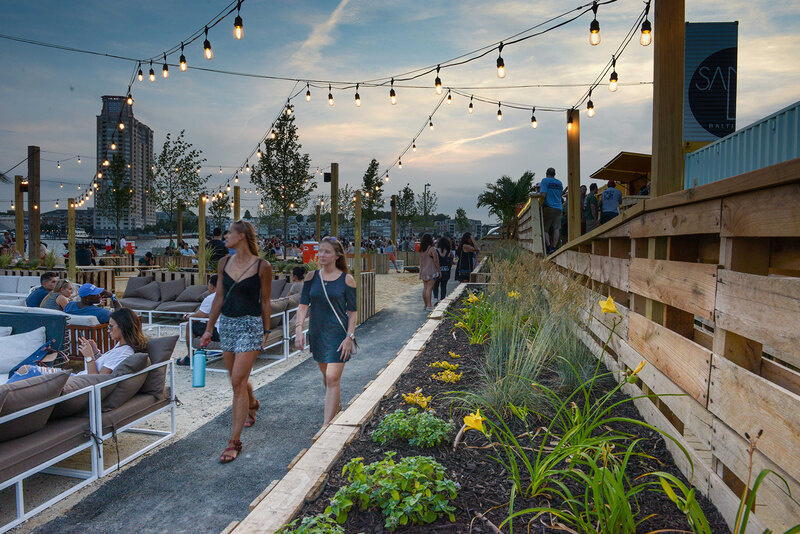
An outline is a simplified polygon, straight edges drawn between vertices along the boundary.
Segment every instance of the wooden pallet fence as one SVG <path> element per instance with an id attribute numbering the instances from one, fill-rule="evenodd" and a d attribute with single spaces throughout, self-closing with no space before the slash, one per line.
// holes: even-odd
<path id="1" fill-rule="evenodd" d="M 365 322 L 376 313 L 376 283 L 375 272 L 361 272 L 361 286 L 362 290 L 360 302 L 358 303 L 360 314 L 360 319 L 362 323 Z"/>

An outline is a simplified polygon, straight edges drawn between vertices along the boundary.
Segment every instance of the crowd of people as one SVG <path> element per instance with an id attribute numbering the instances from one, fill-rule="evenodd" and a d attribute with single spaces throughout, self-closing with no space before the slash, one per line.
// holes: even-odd
<path id="1" fill-rule="evenodd" d="M 459 282 L 467 282 L 474 267 L 476 256 L 479 251 L 478 247 L 470 232 L 465 232 L 456 247 L 454 240 L 447 236 L 440 236 L 434 241 L 433 235 L 426 233 L 421 238 L 419 248 L 420 256 L 419 277 L 423 282 L 423 301 L 426 311 L 432 311 L 438 300 L 444 299 L 447 294 L 447 285 L 451 277 L 452 271 L 455 270 L 454 279 Z"/>

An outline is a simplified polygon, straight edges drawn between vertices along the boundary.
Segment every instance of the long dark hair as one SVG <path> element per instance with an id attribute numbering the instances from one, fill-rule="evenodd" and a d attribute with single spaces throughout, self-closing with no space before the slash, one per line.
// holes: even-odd
<path id="1" fill-rule="evenodd" d="M 110 318 L 116 322 L 121 332 L 125 343 L 133 348 L 135 352 L 142 352 L 146 351 L 147 345 L 147 338 L 143 335 L 141 320 L 139 316 L 129 308 L 122 308 L 111 313 Z"/>
<path id="2" fill-rule="evenodd" d="M 421 237 L 420 244 L 420 252 L 425 252 L 429 248 L 433 246 L 433 238 L 430 233 L 426 233 Z"/>
<path id="3" fill-rule="evenodd" d="M 327 236 L 322 239 L 320 243 L 320 247 L 324 242 L 332 246 L 337 257 L 335 264 L 336 268 L 347 274 L 348 270 L 347 262 L 344 248 L 341 242 L 336 237 Z"/>
<path id="4" fill-rule="evenodd" d="M 451 244 L 450 240 L 447 236 L 443 236 L 438 240 L 437 247 L 439 249 L 445 251 L 445 253 L 449 253 L 451 250 Z"/>
<path id="5" fill-rule="evenodd" d="M 470 232 L 465 232 L 462 236 L 458 246 L 459 249 L 462 249 L 465 244 L 469 244 L 470 241 L 472 237 Z"/>
<path id="6" fill-rule="evenodd" d="M 249 251 L 254 255 L 258 257 L 258 251 L 255 230 L 253 225 L 247 221 L 239 220 L 231 224 L 230 229 L 234 229 L 238 232 L 244 235 L 247 242 Z"/>

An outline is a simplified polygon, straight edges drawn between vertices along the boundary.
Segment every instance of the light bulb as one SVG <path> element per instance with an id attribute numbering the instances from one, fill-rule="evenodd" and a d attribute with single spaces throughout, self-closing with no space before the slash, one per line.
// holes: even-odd
<path id="1" fill-rule="evenodd" d="M 237 15 L 235 19 L 234 26 L 234 36 L 237 40 L 241 40 L 243 35 L 243 21 L 237 10 Z"/>
<path id="2" fill-rule="evenodd" d="M 63 183 L 60 183 L 60 189 L 63 189 Z"/>
<path id="3" fill-rule="evenodd" d="M 80 156 L 78 156 L 77 161 L 78 164 L 81 164 L 81 160 Z"/>
<path id="4" fill-rule="evenodd" d="M 388 173 L 385 177 L 385 182 L 388 182 L 389 180 L 390 179 Z"/>
<path id="5" fill-rule="evenodd" d="M 245 168 L 246 172 L 250 173 L 250 168 L 249 163 L 247 163 Z M 237 177 L 237 184 L 238 182 L 238 175 Z"/>
<path id="6" fill-rule="evenodd" d="M 292 107 L 289 105 L 287 105 L 286 110 L 286 115 L 289 116 L 292 114 Z"/>
<path id="7" fill-rule="evenodd" d="M 502 116 L 501 105 L 499 102 L 498 104 L 497 119 L 498 121 L 502 121 Z"/>
<path id="8" fill-rule="evenodd" d="M 143 81 L 143 72 L 141 68 L 139 68 L 137 78 L 138 76 L 138 81 Z"/>
<path id="9" fill-rule="evenodd" d="M 307 87 L 306 98 L 307 102 L 310 102 L 311 98 L 310 86 L 307 83 Z"/>
<path id="10" fill-rule="evenodd" d="M 434 126 L 431 118 L 429 116 L 429 128 L 432 132 L 434 130 Z"/>
<path id="11" fill-rule="evenodd" d="M 272 129 L 270 133 L 270 139 L 274 140 L 275 138 L 276 140 L 276 133 L 274 129 Z"/>
<path id="12" fill-rule="evenodd" d="M 125 128 L 125 124 L 122 122 L 121 121 L 118 125 L 118 126 L 120 130 L 124 130 Z"/>
<path id="13" fill-rule="evenodd" d="M 567 130 L 570 131 L 572 130 L 573 125 L 573 121 L 571 113 L 570 112 L 567 123 Z"/>
<path id="14" fill-rule="evenodd" d="M 213 53 L 211 47 L 210 42 L 208 39 L 208 29 L 206 26 L 205 30 L 204 51 L 204 52 L 206 59 L 211 60 L 213 57 Z"/>
<path id="15" fill-rule="evenodd" d="M 402 161 L 400 160 L 398 160 L 398 168 L 401 169 L 402 169 Z"/>
<path id="16" fill-rule="evenodd" d="M 239 179 L 237 174 L 234 179 L 234 182 L 237 183 L 239 182 Z"/>
<path id="17" fill-rule="evenodd" d="M 395 90 L 392 87 L 390 90 L 390 101 L 392 105 L 396 105 L 397 101 Z"/>
<path id="18" fill-rule="evenodd" d="M 437 75 L 435 79 L 435 86 L 436 94 L 442 95 L 442 84 L 441 80 L 439 76 L 440 67 L 438 65 L 436 70 L 437 74 Z"/>
<path id="19" fill-rule="evenodd" d="M 185 72 L 187 69 L 186 59 L 184 53 L 184 46 L 182 42 L 181 46 L 180 67 L 181 72 Z"/>
<path id="20" fill-rule="evenodd" d="M 162 75 L 165 79 L 169 77 L 168 65 L 166 61 L 166 57 L 164 53 L 164 62 L 162 70 Z"/>
<path id="21" fill-rule="evenodd" d="M 609 91 L 614 92 L 617 90 L 618 86 L 618 76 L 616 72 L 617 71 L 612 71 L 611 75 L 610 76 L 609 87 L 608 85 Z"/>
<path id="22" fill-rule="evenodd" d="M 471 95 L 467 113 L 472 114 L 474 110 L 473 101 L 472 103 L 473 98 Z"/>
<path id="23" fill-rule="evenodd" d="M 55 208 L 58 208 L 59 207 L 59 203 L 57 200 L 55 203 Z"/>
<path id="24" fill-rule="evenodd" d="M 642 24 L 641 30 L 640 43 L 643 46 L 647 46 L 651 44 L 652 40 L 652 26 L 649 20 L 645 19 Z"/>
<path id="25" fill-rule="evenodd" d="M 450 105 L 452 104 L 452 97 L 450 93 L 448 91 L 447 100 L 447 104 Z"/>
<path id="26" fill-rule="evenodd" d="M 260 202 L 260 208 L 263 209 L 264 207 L 263 201 L 261 204 Z"/>
<path id="27" fill-rule="evenodd" d="M 596 46 L 600 44 L 601 40 L 599 23 L 595 18 L 590 24 L 590 39 L 589 41 L 591 45 Z"/>
<path id="28" fill-rule="evenodd" d="M 533 129 L 536 129 L 538 126 L 538 121 L 536 120 L 535 113 L 535 108 L 532 109 L 531 125 Z"/>
<path id="29" fill-rule="evenodd" d="M 417 150 L 417 148 L 415 144 L 412 144 L 412 152 L 416 152 Z"/>
<path id="30" fill-rule="evenodd" d="M 133 99 L 130 93 L 128 93 L 126 101 L 129 106 L 131 106 L 133 103 Z"/>
<path id="31" fill-rule="evenodd" d="M 156 81 L 155 80 L 155 74 L 154 70 L 152 66 L 152 60 L 150 63 L 149 76 L 149 80 L 152 82 Z"/>
<path id="32" fill-rule="evenodd" d="M 589 118 L 593 117 L 595 113 L 594 108 L 594 106 L 592 100 L 587 101 L 587 114 Z"/>
<path id="33" fill-rule="evenodd" d="M 333 106 L 334 104 L 334 99 L 331 90 L 331 86 L 329 83 L 329 89 L 328 100 L 329 106 Z"/>
<path id="34" fill-rule="evenodd" d="M 117 147 L 116 146 L 115 142 L 112 141 L 111 146 L 110 144 L 111 151 L 116 150 Z"/>
<path id="35" fill-rule="evenodd" d="M 110 164 L 109 160 L 107 159 L 105 159 L 102 163 L 102 165 L 108 167 Z"/>
<path id="36" fill-rule="evenodd" d="M 230 192 L 231 189 L 229 183 L 226 187 L 226 191 L 229 192 Z"/>
<path id="37" fill-rule="evenodd" d="M 61 168 L 60 163 L 61 162 L 57 162 L 57 168 L 59 169 Z"/>
<path id="38" fill-rule="evenodd" d="M 356 87 L 355 100 L 355 105 L 356 107 L 360 107 L 361 105 L 361 101 L 360 96 L 358 91 L 359 85 L 358 83 Z"/>
<path id="39" fill-rule="evenodd" d="M 223 172 L 223 170 L 221 166 L 220 165 L 219 172 L 221 175 Z"/>
<path id="40" fill-rule="evenodd" d="M 98 171 L 97 176 L 97 178 L 102 178 L 103 176 L 102 172 Z"/>
<path id="41" fill-rule="evenodd" d="M 262 156 L 262 152 L 259 144 L 256 155 L 260 160 Z"/>
<path id="42" fill-rule="evenodd" d="M 505 78 L 506 74 L 506 72 L 504 64 L 502 57 L 498 57 L 497 62 L 497 74 L 498 78 Z"/>

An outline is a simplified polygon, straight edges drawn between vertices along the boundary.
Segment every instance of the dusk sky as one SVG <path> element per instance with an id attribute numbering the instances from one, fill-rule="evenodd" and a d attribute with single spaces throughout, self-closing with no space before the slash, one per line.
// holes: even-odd
<path id="1" fill-rule="evenodd" d="M 242 6 L 244 39 L 233 39 L 233 16 L 208 32 L 215 58 L 208 62 L 202 54 L 202 37 L 185 50 L 189 65 L 294 78 L 357 81 L 381 78 L 435 64 L 511 36 L 578 5 L 579 1 L 483 1 L 245 0 Z M 39 47 L 0 39 L 0 173 L 25 158 L 28 144 L 42 147 L 42 209 L 48 211 L 90 182 L 95 168 L 95 116 L 101 112 L 101 95 L 124 95 L 135 63 Z M 565 112 L 537 111 L 538 129 L 531 129 L 530 110 L 503 109 L 503 122 L 496 121 L 497 105 L 476 102 L 473 116 L 467 114 L 468 99 L 455 95 L 451 106 L 443 105 L 433 118 L 435 131 L 425 128 L 417 141 L 418 151 L 404 156 L 402 170 L 392 169 L 387 196 L 409 183 L 419 193 L 427 182 L 440 197 L 437 211 L 452 214 L 461 206 L 471 216 L 488 221 L 487 211 L 476 208 L 476 196 L 503 173 L 516 178 L 529 169 L 542 179 L 546 167 L 556 167 L 560 179 L 566 176 Z M 171 68 L 168 80 L 161 79 L 159 62 L 156 82 L 133 83 L 134 115 L 154 130 L 157 153 L 167 132 L 186 130 L 187 139 L 204 152 L 211 188 L 219 185 L 244 161 L 282 107 L 294 83 Z M 549 33 L 503 49 L 508 75 L 502 80 L 495 74 L 496 51 L 470 64 L 442 70 L 442 83 L 485 98 L 544 107 L 570 108 L 586 88 L 507 88 L 514 85 L 551 84 L 590 84 L 601 71 L 643 8 L 641 0 L 620 0 L 599 8 L 602 41 L 599 46 L 589 46 L 590 14 Z M 175 45 L 221 10 L 226 1 L 194 0 L 120 2 L 7 0 L 3 3 L 2 34 L 133 57 L 149 57 Z M 354 89 L 334 90 L 335 106 L 327 105 L 327 89 L 313 88 L 310 104 L 301 94 L 294 102 L 302 149 L 312 156 L 312 169 L 340 162 L 340 183 L 357 186 L 371 158 L 377 158 L 383 169 L 397 158 L 441 98 L 433 89 L 434 73 L 407 84 L 426 86 L 420 89 L 396 87 L 398 103 L 390 106 L 387 88 L 361 88 L 362 107 L 354 107 Z M 688 22 L 739 21 L 737 125 L 739 129 L 800 99 L 800 3 L 796 0 L 688 1 L 685 14 Z M 612 94 L 604 83 L 594 90 L 595 117 L 589 119 L 581 108 L 581 181 L 622 150 L 650 153 L 652 85 L 623 85 L 652 81 L 653 47 L 641 47 L 637 34 L 617 64 L 621 87 Z M 0 211 L 8 210 L 14 187 L 0 183 Z M 56 161 L 81 154 L 82 164 L 73 159 L 56 166 Z M 258 202 L 253 195 L 243 205 L 252 209 Z M 25 164 L 8 174 L 27 174 Z M 319 176 L 319 189 L 329 193 Z"/>

